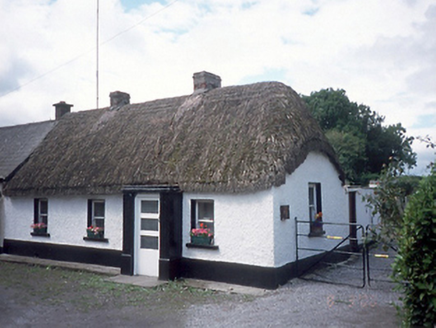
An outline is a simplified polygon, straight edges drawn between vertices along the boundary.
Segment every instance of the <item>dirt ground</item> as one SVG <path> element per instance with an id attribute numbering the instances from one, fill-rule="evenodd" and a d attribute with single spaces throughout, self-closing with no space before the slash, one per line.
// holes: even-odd
<path id="1" fill-rule="evenodd" d="M 392 284 L 383 282 L 371 287 L 360 288 L 344 285 L 322 283 L 309 280 L 295 279 L 277 290 L 267 291 L 261 296 L 230 294 L 193 288 L 181 281 L 171 283 L 153 288 L 145 288 L 109 282 L 101 275 L 57 268 L 0 262 L 0 327 L 194 327 L 399 327 L 400 323 L 396 315 L 394 304 L 398 304 L 398 295 L 392 291 Z M 337 278 L 351 276 L 347 269 L 337 269 L 326 272 Z"/>

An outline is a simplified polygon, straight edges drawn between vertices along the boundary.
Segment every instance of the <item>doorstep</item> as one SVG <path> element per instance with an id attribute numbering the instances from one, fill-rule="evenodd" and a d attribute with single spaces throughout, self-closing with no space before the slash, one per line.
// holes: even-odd
<path id="1" fill-rule="evenodd" d="M 201 280 L 195 279 L 186 279 L 182 278 L 180 281 L 183 285 L 195 288 L 207 290 L 211 290 L 228 293 L 242 294 L 256 296 L 261 296 L 268 292 L 268 290 L 240 285 L 236 285 L 218 282 Z M 107 281 L 124 284 L 128 284 L 142 287 L 151 288 L 169 283 L 169 281 L 160 280 L 156 277 L 154 277 L 139 275 L 132 276 L 126 275 L 116 275 L 118 276 L 111 277 L 104 279 Z"/>
<path id="2" fill-rule="evenodd" d="M 128 275 L 116 275 L 118 276 L 111 277 L 104 279 L 107 281 L 124 284 L 128 284 L 142 287 L 151 288 L 159 286 L 168 283 L 168 281 L 158 280 L 158 278 L 154 277 L 139 275 L 132 276 Z"/>
<path id="3" fill-rule="evenodd" d="M 229 293 L 242 294 L 256 296 L 262 296 L 266 294 L 269 290 L 247 286 L 230 284 L 218 282 L 202 280 L 194 279 L 184 279 L 185 284 L 191 287 L 209 290 L 219 291 Z"/>

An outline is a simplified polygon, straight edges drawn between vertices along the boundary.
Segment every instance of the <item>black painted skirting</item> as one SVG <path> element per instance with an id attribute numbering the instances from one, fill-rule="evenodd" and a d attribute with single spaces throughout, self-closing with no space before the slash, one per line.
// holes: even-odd
<path id="1" fill-rule="evenodd" d="M 159 279 L 162 280 L 174 280 L 178 278 L 180 278 L 179 272 L 180 266 L 180 259 L 160 259 L 159 262 Z"/>
<path id="2" fill-rule="evenodd" d="M 290 279 L 296 276 L 295 263 L 291 263 L 279 268 L 263 267 L 232 263 L 208 261 L 198 260 L 183 258 L 181 264 L 182 277 L 216 281 L 255 287 L 269 289 L 275 289 L 284 284 Z"/>
<path id="3" fill-rule="evenodd" d="M 160 266 L 159 279 L 164 280 L 172 280 L 178 278 L 190 278 L 222 282 L 268 289 L 275 289 L 285 284 L 291 279 L 297 277 L 311 267 L 323 255 L 319 255 L 301 260 L 297 263 L 293 262 L 277 268 L 256 266 L 233 263 L 198 260 L 185 258 L 179 259 L 160 259 Z M 4 239 L 4 247 L 0 251 L 10 254 L 64 261 L 94 264 L 117 267 L 121 268 L 122 274 L 132 274 L 132 261 L 130 256 L 119 251 L 82 247 L 23 241 Z M 334 262 L 344 260 L 343 258 L 329 256 L 328 261 Z"/>
<path id="4" fill-rule="evenodd" d="M 83 247 L 53 244 L 49 243 L 40 243 L 24 241 L 4 239 L 4 243 L 3 252 L 9 254 L 48 259 L 63 261 L 84 263 L 93 264 L 116 267 L 121 267 L 121 251 L 109 250 L 97 248 Z"/>
<path id="5" fill-rule="evenodd" d="M 290 280 L 297 277 L 311 269 L 321 258 L 327 262 L 337 262 L 342 261 L 347 257 L 341 256 L 335 256 L 331 254 L 327 256 L 321 254 L 300 260 L 296 262 L 289 263 L 283 266 L 275 268 L 269 267 L 263 267 L 233 263 L 208 261 L 183 258 L 180 262 L 181 277 L 208 280 L 221 282 L 255 287 L 267 289 L 275 289 L 282 285 L 286 284 Z"/>

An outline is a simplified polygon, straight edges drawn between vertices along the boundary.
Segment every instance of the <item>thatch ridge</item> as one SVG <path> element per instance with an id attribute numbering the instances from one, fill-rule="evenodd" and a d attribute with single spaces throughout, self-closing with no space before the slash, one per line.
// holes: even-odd
<path id="1" fill-rule="evenodd" d="M 249 85 L 225 87 L 194 95 L 163 99 L 137 104 L 126 105 L 117 110 L 103 109 L 72 113 L 64 117 L 49 134 L 43 143 L 6 187 L 6 193 L 11 195 L 26 194 L 103 194 L 120 192 L 125 185 L 159 185 L 176 186 L 185 191 L 208 192 L 248 192 L 267 189 L 284 183 L 286 174 L 291 174 L 305 159 L 310 151 L 323 152 L 343 175 L 332 149 L 315 120 L 311 117 L 301 98 L 289 87 L 277 82 L 263 82 Z"/>

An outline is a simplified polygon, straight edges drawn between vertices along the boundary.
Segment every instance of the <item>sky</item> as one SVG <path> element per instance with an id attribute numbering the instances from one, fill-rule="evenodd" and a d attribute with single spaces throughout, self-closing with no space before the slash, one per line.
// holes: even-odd
<path id="1" fill-rule="evenodd" d="M 97 0 L 0 0 L 0 127 L 54 119 L 54 104 L 62 100 L 74 105 L 73 112 L 109 106 L 109 93 L 117 90 L 130 93 L 132 103 L 191 94 L 193 90 L 193 72 L 206 71 L 219 75 L 223 86 L 246 84 L 265 81 L 280 81 L 293 88 L 297 93 L 305 95 L 327 88 L 344 89 L 351 101 L 369 106 L 372 110 L 385 117 L 385 124 L 401 123 L 409 136 L 431 137 L 436 143 L 436 0 L 150 0 L 99 0 L 99 23 L 97 23 Z M 411 174 L 427 174 L 426 166 L 436 158 L 435 150 L 427 149 L 424 143 L 415 140 L 412 147 L 418 155 L 418 166 Z M 99 84 L 97 94 L 97 25 L 99 30 L 98 65 Z"/>

